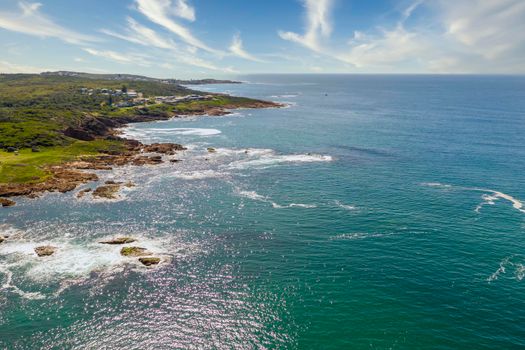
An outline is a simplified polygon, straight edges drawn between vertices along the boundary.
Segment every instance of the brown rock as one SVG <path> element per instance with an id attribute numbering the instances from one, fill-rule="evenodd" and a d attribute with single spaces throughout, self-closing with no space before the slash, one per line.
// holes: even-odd
<path id="1" fill-rule="evenodd" d="M 83 198 L 85 195 L 86 194 L 92 191 L 93 190 L 89 188 L 87 189 L 82 190 L 77 194 L 77 198 Z"/>
<path id="2" fill-rule="evenodd" d="M 114 185 L 107 185 L 101 186 L 95 189 L 93 193 L 93 197 L 112 199 L 116 199 L 118 198 L 117 194 L 120 189 L 121 185 L 116 184 Z"/>
<path id="3" fill-rule="evenodd" d="M 0 237 L 0 244 L 4 242 L 5 240 L 5 238 L 1 236 Z"/>
<path id="4" fill-rule="evenodd" d="M 15 205 L 17 203 L 13 201 L 5 198 L 0 198 L 0 203 L 2 207 L 10 207 Z"/>
<path id="5" fill-rule="evenodd" d="M 139 260 L 143 265 L 148 266 L 158 265 L 160 263 L 161 259 L 156 257 L 142 257 L 144 258 L 139 258 Z"/>
<path id="6" fill-rule="evenodd" d="M 149 255 L 147 249 L 139 247 L 123 247 L 120 252 L 122 256 L 131 257 L 137 257 Z"/>
<path id="7" fill-rule="evenodd" d="M 144 146 L 143 151 L 149 153 L 159 153 L 171 155 L 174 155 L 176 151 L 181 151 L 186 150 L 186 148 L 179 144 L 171 143 L 155 143 L 153 144 Z"/>
<path id="8" fill-rule="evenodd" d="M 119 245 L 132 243 L 136 241 L 136 240 L 130 237 L 119 237 L 106 241 L 102 241 L 98 243 L 104 244 L 111 245 Z"/>
<path id="9" fill-rule="evenodd" d="M 215 148 L 211 147 L 208 147 L 207 150 L 209 153 L 215 153 L 217 152 Z"/>
<path id="10" fill-rule="evenodd" d="M 49 256 L 55 253 L 56 249 L 55 247 L 51 246 L 39 246 L 41 247 L 37 247 L 34 249 L 36 253 L 39 257 Z"/>
<path id="11" fill-rule="evenodd" d="M 109 180 L 105 182 L 105 184 L 110 185 L 119 185 L 123 183 L 124 182 L 117 182 L 113 180 Z"/>

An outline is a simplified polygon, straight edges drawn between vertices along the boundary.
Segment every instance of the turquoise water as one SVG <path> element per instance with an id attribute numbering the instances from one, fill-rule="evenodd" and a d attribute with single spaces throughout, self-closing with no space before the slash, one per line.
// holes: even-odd
<path id="1" fill-rule="evenodd" d="M 123 191 L 118 201 L 77 200 L 74 194 L 50 194 L 36 200 L 21 199 L 16 207 L 0 211 L 3 232 L 11 235 L 8 243 L 0 244 L 0 348 L 13 349 L 211 349 L 276 349 L 504 349 L 525 348 L 525 206 L 525 104 L 525 77 L 442 76 L 250 76 L 250 84 L 209 86 L 204 89 L 289 103 L 286 109 L 242 110 L 228 117 L 194 118 L 133 125 L 124 132 L 145 142 L 176 141 L 191 148 L 177 157 L 183 162 L 155 167 L 126 168 L 100 173 L 101 178 L 136 182 L 137 187 Z M 146 269 L 118 255 L 118 247 L 100 247 L 98 240 L 116 235 L 129 235 L 139 238 L 139 243 L 165 259 L 157 269 Z M 33 256 L 32 248 L 47 242 L 60 248 L 56 255 L 42 260 Z M 216 147 L 217 153 L 207 154 L 206 147 Z"/>

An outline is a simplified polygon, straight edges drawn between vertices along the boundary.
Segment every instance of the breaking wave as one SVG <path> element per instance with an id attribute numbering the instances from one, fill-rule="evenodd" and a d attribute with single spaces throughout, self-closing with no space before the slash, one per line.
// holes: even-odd
<path id="1" fill-rule="evenodd" d="M 514 269 L 514 278 L 518 281 L 522 281 L 525 276 L 525 267 L 522 262 L 515 261 L 515 255 L 512 255 L 505 258 L 501 261 L 497 270 L 487 278 L 487 282 L 492 282 L 496 280 L 501 276 L 506 274 L 508 269 Z"/>
<path id="2" fill-rule="evenodd" d="M 257 168 L 262 169 L 282 164 L 291 163 L 301 163 L 324 162 L 330 162 L 334 159 L 331 156 L 325 155 L 308 154 L 286 155 L 278 155 L 273 151 L 263 154 L 257 159 L 249 159 L 236 161 L 229 164 L 228 168 L 236 169 L 240 169 Z"/>
<path id="3" fill-rule="evenodd" d="M 124 135 L 131 137 L 146 137 L 158 135 L 163 136 L 169 135 L 188 136 L 204 136 L 202 137 L 218 135 L 222 133 L 219 129 L 203 128 L 152 128 L 142 129 L 130 127 L 124 129 Z"/>
<path id="4" fill-rule="evenodd" d="M 467 191 L 486 192 L 482 196 L 483 201 L 475 207 L 475 212 L 479 213 L 483 206 L 490 205 L 495 205 L 495 202 L 500 199 L 503 199 L 511 203 L 513 208 L 517 210 L 522 213 L 525 213 L 524 205 L 523 202 L 512 196 L 496 190 L 480 188 L 470 187 L 456 187 L 451 185 L 438 183 L 422 183 L 423 186 L 438 187 L 448 189 L 454 189 Z"/>
<path id="5" fill-rule="evenodd" d="M 247 198 L 252 200 L 257 201 L 263 202 L 271 204 L 273 208 L 277 209 L 290 208 L 315 208 L 318 206 L 314 204 L 293 203 L 286 205 L 281 205 L 277 203 L 272 201 L 269 197 L 261 195 L 254 191 L 246 191 L 238 190 L 236 192 L 239 196 Z"/>

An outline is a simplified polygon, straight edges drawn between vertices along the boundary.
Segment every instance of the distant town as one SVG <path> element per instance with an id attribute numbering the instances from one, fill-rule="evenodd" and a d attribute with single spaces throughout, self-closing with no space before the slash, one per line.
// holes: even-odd
<path id="1" fill-rule="evenodd" d="M 213 95 L 196 95 L 194 94 L 182 96 L 157 96 L 145 98 L 142 93 L 135 90 L 128 89 L 125 85 L 120 89 L 115 89 L 101 88 L 97 89 L 89 88 L 81 88 L 80 90 L 81 94 L 90 96 L 99 94 L 108 96 L 108 104 L 112 106 L 122 108 L 126 107 L 143 106 L 155 104 L 175 104 L 185 102 L 209 100 L 213 100 L 215 96 Z"/>

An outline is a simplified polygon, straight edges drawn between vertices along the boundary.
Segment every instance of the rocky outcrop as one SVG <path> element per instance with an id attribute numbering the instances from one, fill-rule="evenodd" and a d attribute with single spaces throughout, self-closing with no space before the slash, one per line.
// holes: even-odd
<path id="1" fill-rule="evenodd" d="M 34 249 L 36 254 L 40 257 L 42 257 L 49 256 L 54 254 L 56 250 L 56 247 L 50 246 L 39 246 L 41 247 L 37 247 Z"/>
<path id="2" fill-rule="evenodd" d="M 0 197 L 29 196 L 36 196 L 44 192 L 59 192 L 63 193 L 71 191 L 81 184 L 98 180 L 98 176 L 95 174 L 87 173 L 75 170 L 67 169 L 67 165 L 55 166 L 48 168 L 50 176 L 45 182 L 37 183 L 9 184 L 0 184 Z"/>
<path id="3" fill-rule="evenodd" d="M 89 189 L 86 189 L 79 191 L 78 195 L 77 193 L 77 198 L 82 198 L 88 193 L 92 191 L 92 189 L 88 188 Z"/>
<path id="4" fill-rule="evenodd" d="M 5 240 L 5 238 L 1 236 L 0 237 L 0 244 L 4 242 Z"/>
<path id="5" fill-rule="evenodd" d="M 102 244 L 113 245 L 120 245 L 132 243 L 136 241 L 136 239 L 129 237 L 118 237 L 110 240 L 98 242 Z"/>
<path id="6" fill-rule="evenodd" d="M 123 247 L 120 252 L 121 256 L 132 257 L 138 257 L 145 256 L 149 255 L 149 254 L 146 248 L 138 247 Z"/>
<path id="7" fill-rule="evenodd" d="M 76 128 L 70 127 L 65 130 L 64 131 L 64 135 L 78 140 L 85 141 L 91 141 L 95 140 L 95 138 L 90 132 L 86 130 L 81 128 Z"/>
<path id="8" fill-rule="evenodd" d="M 144 265 L 149 267 L 150 266 L 157 265 L 160 263 L 161 259 L 157 257 L 143 257 L 138 260 Z"/>
<path id="9" fill-rule="evenodd" d="M 93 197 L 111 199 L 118 199 L 118 195 L 117 195 L 122 185 L 118 184 L 111 184 L 109 185 L 104 185 L 97 188 L 93 191 Z"/>
<path id="10" fill-rule="evenodd" d="M 188 149 L 179 144 L 171 143 L 155 143 L 148 145 L 144 146 L 143 151 L 149 153 L 158 153 L 170 155 L 174 155 L 177 151 L 183 151 Z"/>
<path id="11" fill-rule="evenodd" d="M 70 162 L 69 164 L 72 168 L 82 170 L 111 170 L 112 168 L 113 167 L 103 164 L 99 164 L 95 162 L 80 161 Z"/>
<path id="12" fill-rule="evenodd" d="M 0 198 L 0 205 L 3 207 L 10 207 L 15 205 L 17 203 L 13 201 L 5 198 Z"/>
<path id="13" fill-rule="evenodd" d="M 133 159 L 132 158 L 131 164 L 136 166 L 151 165 L 157 165 L 163 163 L 162 157 L 160 156 L 139 156 Z"/>

